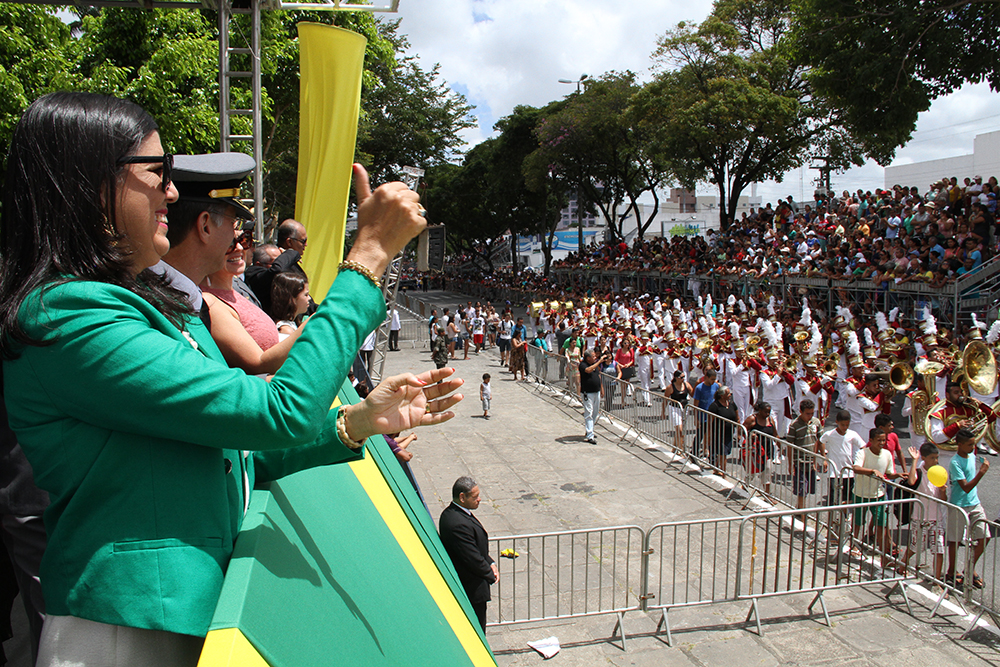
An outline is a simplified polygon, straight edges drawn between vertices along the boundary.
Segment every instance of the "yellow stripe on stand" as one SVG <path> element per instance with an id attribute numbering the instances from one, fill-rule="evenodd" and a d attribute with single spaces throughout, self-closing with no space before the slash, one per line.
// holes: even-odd
<path id="1" fill-rule="evenodd" d="M 206 637 L 204 646 L 197 667 L 270 667 L 246 638 L 239 629 L 235 628 L 211 630 Z"/>
<path id="2" fill-rule="evenodd" d="M 496 667 L 496 664 L 470 620 L 460 605 L 402 509 L 371 456 L 349 464 L 357 478 L 439 608 L 474 665 Z"/>

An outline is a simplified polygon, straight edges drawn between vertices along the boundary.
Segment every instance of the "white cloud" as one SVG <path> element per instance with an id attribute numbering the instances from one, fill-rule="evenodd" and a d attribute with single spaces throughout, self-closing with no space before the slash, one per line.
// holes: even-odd
<path id="1" fill-rule="evenodd" d="M 573 86 L 558 83 L 559 79 L 577 80 L 581 74 L 596 76 L 611 70 L 631 70 L 646 79 L 657 38 L 683 18 L 699 20 L 707 15 L 712 3 L 707 0 L 636 3 L 612 3 L 596 0 L 537 0 L 533 3 L 510 0 L 403 0 L 400 4 L 401 29 L 426 67 L 440 62 L 444 79 L 467 90 L 469 100 L 476 105 L 482 126 L 468 138 L 472 144 L 492 134 L 492 123 L 521 103 L 538 107 L 573 91 Z"/>
<path id="2" fill-rule="evenodd" d="M 659 37 L 682 20 L 701 22 L 711 10 L 711 0 L 654 0 L 639 3 L 584 0 L 401 0 L 398 16 L 402 18 L 401 32 L 409 38 L 413 51 L 427 68 L 440 62 L 442 76 L 475 104 L 480 125 L 464 135 L 471 146 L 492 134 L 492 124 L 519 104 L 540 106 L 574 91 L 572 86 L 558 83 L 559 78 L 575 80 L 582 74 L 597 76 L 611 70 L 636 72 L 643 80 L 650 78 L 651 55 Z M 1000 127 L 1000 96 L 990 91 L 987 84 L 969 85 L 937 101 L 920 118 L 911 142 L 898 151 L 893 165 L 972 153 L 974 135 Z M 817 172 L 806 169 L 789 172 L 781 183 L 760 183 L 756 192 L 767 202 L 790 195 L 811 197 Z M 832 177 L 835 190 L 872 189 L 883 186 L 884 170 L 873 162 Z M 714 195 L 710 186 L 698 191 Z"/>

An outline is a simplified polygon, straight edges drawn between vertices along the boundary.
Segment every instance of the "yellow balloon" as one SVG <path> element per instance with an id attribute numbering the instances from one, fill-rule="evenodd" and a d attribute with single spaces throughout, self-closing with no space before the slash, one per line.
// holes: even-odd
<path id="1" fill-rule="evenodd" d="M 930 468 L 927 472 L 928 479 L 931 484 L 937 487 L 942 487 L 948 482 L 948 473 L 946 469 L 938 464 Z"/>

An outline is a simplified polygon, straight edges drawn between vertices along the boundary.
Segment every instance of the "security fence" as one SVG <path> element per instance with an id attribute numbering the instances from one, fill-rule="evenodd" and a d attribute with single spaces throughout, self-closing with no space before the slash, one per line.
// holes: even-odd
<path id="1" fill-rule="evenodd" d="M 641 609 L 641 557 L 644 535 L 639 526 L 617 526 L 608 528 L 490 538 L 490 552 L 497 565 L 500 576 L 493 592 L 494 600 L 488 610 L 488 625 L 501 625 L 606 614 L 617 614 L 616 630 L 621 629 L 623 645 L 626 638 L 621 624 L 623 613 Z"/>
<path id="2" fill-rule="evenodd" d="M 863 312 L 888 311 L 898 306 L 903 313 L 916 313 L 929 304 L 942 320 L 952 323 L 970 312 L 990 314 L 995 311 L 1000 290 L 1000 258 L 992 258 L 983 264 L 978 270 L 940 288 L 917 282 L 897 283 L 807 276 L 803 274 L 757 275 L 685 274 L 630 270 L 572 268 L 556 268 L 551 271 L 551 284 L 542 289 L 522 288 L 503 284 L 489 285 L 459 277 L 449 277 L 444 280 L 444 288 L 496 303 L 526 304 L 539 301 L 549 302 L 559 294 L 572 293 L 604 292 L 640 294 L 674 295 L 692 299 L 709 295 L 719 304 L 731 294 L 745 301 L 773 295 L 787 303 L 798 303 L 804 295 L 813 297 L 813 303 L 825 304 L 827 312 L 833 312 L 833 305 L 857 304 Z"/>
<path id="3" fill-rule="evenodd" d="M 401 326 L 399 333 L 399 341 L 407 343 L 414 349 L 418 347 L 426 347 L 430 339 L 429 334 L 429 326 L 427 320 L 421 320 L 407 319 L 400 322 Z"/>
<path id="4" fill-rule="evenodd" d="M 614 614 L 617 618 L 612 635 L 619 634 L 625 645 L 624 615 L 631 611 L 661 611 L 657 632 L 662 629 L 672 645 L 670 613 L 686 607 L 725 603 L 750 602 L 746 623 L 754 621 L 758 634 L 763 634 L 759 600 L 793 594 L 813 594 L 809 614 L 818 602 L 828 626 L 829 619 L 823 594 L 831 589 L 890 584 L 901 594 L 912 614 L 904 585 L 905 575 L 899 570 L 886 541 L 872 545 L 859 537 L 857 544 L 864 544 L 864 554 L 853 548 L 847 523 L 833 516 L 893 513 L 905 505 L 915 516 L 923 516 L 918 499 L 901 499 L 658 524 L 644 532 L 636 525 L 491 538 L 490 551 L 497 563 L 500 575 L 489 612 L 489 625 L 504 625 L 578 617 Z M 896 526 L 887 537 L 897 543 L 903 542 L 901 526 Z"/>

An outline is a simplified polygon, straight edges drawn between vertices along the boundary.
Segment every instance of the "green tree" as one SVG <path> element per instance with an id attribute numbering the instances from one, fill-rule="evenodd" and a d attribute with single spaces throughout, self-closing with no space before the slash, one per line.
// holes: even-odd
<path id="1" fill-rule="evenodd" d="M 897 0 L 883 4 L 863 0 L 792 0 L 792 34 L 795 57 L 810 67 L 807 78 L 815 90 L 843 109 L 848 122 L 860 132 L 882 137 L 884 152 L 872 156 L 884 165 L 891 159 L 895 148 L 904 144 L 915 129 L 918 113 L 927 109 L 935 98 L 952 92 L 966 82 L 988 81 L 995 92 L 1000 86 L 1000 8 L 995 0 Z"/>
<path id="2" fill-rule="evenodd" d="M 587 80 L 583 92 L 571 95 L 562 108 L 544 119 L 538 130 L 540 153 L 537 158 L 540 162 L 553 165 L 566 180 L 579 187 L 584 199 L 597 207 L 607 222 L 609 230 L 614 238 L 624 239 L 622 224 L 630 212 L 636 217 L 639 237 L 643 235 L 658 211 L 659 201 L 657 190 L 671 177 L 669 163 L 664 160 L 661 153 L 650 149 L 655 132 L 631 111 L 632 98 L 641 90 L 632 72 L 618 73 L 613 72 Z M 654 207 L 645 220 L 639 219 L 638 199 L 647 192 L 653 197 Z"/>
<path id="3" fill-rule="evenodd" d="M 36 98 L 48 92 L 73 87 L 75 82 L 71 57 L 67 53 L 67 47 L 70 42 L 70 27 L 56 16 L 53 8 L 28 5 L 1 3 L 0 8 L 0 89 L 4 90 L 0 98 L 0 158 L 3 162 L 0 174 L 5 170 L 7 151 L 12 131 L 24 109 Z"/>
<path id="4" fill-rule="evenodd" d="M 69 27 L 48 9 L 4 4 L 0 7 L 0 76 L 7 85 L 0 112 L 0 149 L 5 156 L 10 132 L 26 105 L 48 91 L 71 89 L 106 93 L 133 100 L 152 114 L 159 122 L 165 145 L 174 153 L 214 152 L 219 148 L 218 26 L 217 13 L 206 10 L 77 9 L 73 40 Z M 407 44 L 397 33 L 398 22 L 385 21 L 365 12 L 265 12 L 261 16 L 262 72 L 262 118 L 264 193 L 271 225 L 293 214 L 298 156 L 299 62 L 297 24 L 303 20 L 332 24 L 361 33 L 367 38 L 357 159 L 374 169 L 376 178 L 388 178 L 395 156 L 421 166 L 439 161 L 461 145 L 457 134 L 468 125 L 468 106 L 462 98 L 448 90 L 439 79 L 437 68 L 427 73 L 401 55 Z M 249 87 L 233 86 L 234 105 L 249 108 Z M 234 16 L 232 33 L 250 35 L 250 16 Z M 237 116 L 232 119 L 234 132 L 251 134 L 250 118 Z M 248 56 L 234 56 L 233 67 L 249 69 Z M 401 149 L 391 153 L 391 136 L 399 137 Z M 250 151 L 249 141 L 234 148 Z"/>
<path id="5" fill-rule="evenodd" d="M 669 162 L 679 181 L 688 188 L 705 179 L 717 187 L 720 199 L 720 220 L 724 230 L 734 218 L 740 194 L 752 183 L 772 179 L 780 182 L 784 173 L 798 167 L 813 156 L 824 156 L 835 169 L 863 163 L 866 157 L 883 155 L 887 147 L 882 138 L 858 132 L 835 104 L 814 92 L 806 75 L 806 68 L 795 60 L 788 41 L 789 7 L 786 0 L 717 0 L 711 15 L 700 25 L 680 24 L 661 39 L 653 60 L 666 67 L 634 100 L 633 110 L 640 123 L 655 135 L 655 150 Z"/>

